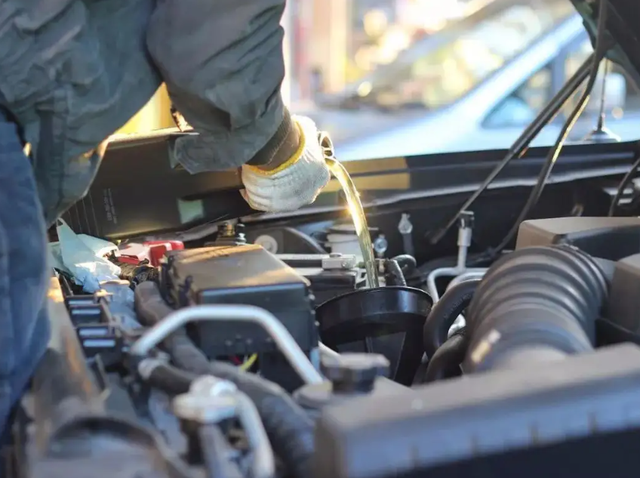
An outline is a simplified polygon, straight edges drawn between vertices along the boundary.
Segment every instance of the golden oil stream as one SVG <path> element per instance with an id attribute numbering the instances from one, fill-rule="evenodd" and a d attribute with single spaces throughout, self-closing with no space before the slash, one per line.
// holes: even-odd
<path id="1" fill-rule="evenodd" d="M 349 212 L 353 222 L 358 239 L 365 267 L 367 278 L 367 286 L 371 288 L 375 288 L 379 287 L 379 280 L 371 238 L 364 210 L 357 190 L 349 174 L 344 166 L 334 157 L 333 146 L 330 139 L 326 133 L 321 132 L 319 135 L 319 140 L 324 153 L 326 163 L 333 175 L 340 184 L 346 197 Z"/>

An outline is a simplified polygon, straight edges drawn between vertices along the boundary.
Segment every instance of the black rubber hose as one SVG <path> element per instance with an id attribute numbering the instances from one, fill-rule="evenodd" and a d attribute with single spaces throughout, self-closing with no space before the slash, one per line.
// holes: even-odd
<path id="1" fill-rule="evenodd" d="M 254 402 L 277 455 L 281 457 L 294 476 L 301 478 L 311 476 L 310 462 L 314 449 L 314 424 L 304 411 L 281 387 L 254 374 L 246 373 L 231 365 L 219 362 L 208 362 L 202 352 L 198 350 L 185 333 L 181 332 L 174 335 L 165 343 L 168 351 L 178 366 L 199 374 L 211 374 L 217 377 L 231 381 Z"/>
<path id="2" fill-rule="evenodd" d="M 550 150 L 535 185 L 530 194 L 515 223 L 500 243 L 491 250 L 492 257 L 496 257 L 516 238 L 521 224 L 529 215 L 538 202 L 540 198 L 572 130 L 588 104 L 596 81 L 600 63 L 614 43 L 611 37 L 606 34 L 609 2 L 600 0 L 599 5 L 597 34 L 594 51 L 589 79 L 580 97 L 569 114 L 564 125 L 561 130 L 554 145 Z"/>
<path id="3" fill-rule="evenodd" d="M 429 383 L 457 376 L 460 370 L 460 365 L 464 360 L 467 349 L 468 342 L 465 334 L 455 334 L 444 343 L 434 354 L 428 364 L 424 382 Z"/>
<path id="4" fill-rule="evenodd" d="M 633 180 L 637 173 L 638 169 L 640 166 L 640 157 L 634 162 L 629 171 L 625 175 L 620 183 L 618 187 L 615 195 L 611 202 L 608 214 L 609 217 L 613 217 L 615 214 L 617 209 L 626 189 Z"/>
<path id="5" fill-rule="evenodd" d="M 153 281 L 146 281 L 141 283 L 136 287 L 134 297 L 134 308 L 139 321 L 143 325 L 151 327 L 162 320 L 174 311 L 163 298 L 157 284 Z"/>
<path id="6" fill-rule="evenodd" d="M 394 259 L 390 259 L 385 261 L 384 263 L 387 274 L 391 279 L 391 285 L 396 286 L 406 287 L 407 283 L 405 277 L 401 268 L 398 262 Z"/>
<path id="7" fill-rule="evenodd" d="M 447 290 L 440 300 L 436 303 L 427 317 L 423 330 L 423 335 L 424 349 L 427 357 L 433 357 L 438 349 L 447 341 L 449 331 L 456 319 L 469 305 L 477 288 L 482 279 L 474 279 L 462 282 Z"/>
<path id="8" fill-rule="evenodd" d="M 606 301 L 608 293 L 607 279 L 596 261 L 584 252 L 568 246 L 534 247 L 518 250 L 497 261 L 488 271 L 476 291 L 467 312 L 467 331 L 470 343 L 464 366 L 466 372 L 482 371 L 522 362 L 514 356 L 514 352 L 521 351 L 521 358 L 526 357 L 528 362 L 542 361 L 592 350 L 595 340 L 595 323 Z"/>
<path id="9" fill-rule="evenodd" d="M 197 375 L 185 371 L 160 362 L 154 359 L 149 359 L 141 363 L 138 368 L 139 374 L 143 380 L 151 386 L 159 389 L 171 395 L 176 395 L 188 392 L 192 382 L 197 378 Z"/>
<path id="10" fill-rule="evenodd" d="M 314 449 L 314 424 L 308 415 L 281 387 L 254 374 L 244 372 L 232 365 L 219 362 L 209 362 L 202 353 L 187 336 L 185 332 L 181 331 L 172 335 L 165 345 L 176 364 L 180 367 L 198 374 L 211 374 L 219 378 L 231 381 L 254 402 L 277 455 L 281 457 L 294 476 L 301 478 L 311 476 L 310 462 Z"/>
<path id="11" fill-rule="evenodd" d="M 411 255 L 407 254 L 403 254 L 391 258 L 398 263 L 405 277 L 409 277 L 413 275 L 417 269 L 417 262 L 415 258 Z"/>
<path id="12" fill-rule="evenodd" d="M 241 371 L 237 367 L 219 362 L 210 362 L 204 354 L 191 341 L 184 330 L 179 330 L 166 339 L 162 344 L 178 367 L 199 375 L 211 374 L 219 378 L 231 381 L 255 403 L 269 437 L 276 453 L 297 478 L 305 478 L 312 475 L 310 467 L 310 460 L 314 450 L 314 424 L 305 412 L 281 387 L 254 374 Z M 164 301 L 156 284 L 152 282 L 144 282 L 137 287 L 135 293 L 136 308 L 140 320 L 146 325 L 152 325 L 173 311 Z"/>
<path id="13" fill-rule="evenodd" d="M 444 236 L 456 223 L 462 213 L 470 209 L 473 204 L 489 187 L 502 172 L 513 160 L 522 158 L 528 150 L 532 142 L 540 133 L 557 115 L 592 72 L 595 53 L 589 56 L 576 72 L 563 86 L 522 133 L 509 150 L 506 155 L 483 182 L 450 219 L 445 226 L 437 230 L 430 238 L 430 243 L 435 244 L 441 241 Z"/>

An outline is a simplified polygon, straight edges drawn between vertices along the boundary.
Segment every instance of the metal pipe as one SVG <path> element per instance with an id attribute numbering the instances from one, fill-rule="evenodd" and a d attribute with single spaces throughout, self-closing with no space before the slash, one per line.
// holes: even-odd
<path id="1" fill-rule="evenodd" d="M 324 344 L 323 343 L 319 343 L 319 347 L 320 353 L 325 355 L 328 356 L 339 356 L 340 354 L 336 351 L 335 351 Z"/>
<path id="2" fill-rule="evenodd" d="M 210 321 L 235 321 L 256 323 L 263 327 L 272 338 L 280 350 L 286 357 L 290 364 L 307 384 L 315 384 L 324 382 L 322 377 L 281 322 L 269 312 L 261 308 L 247 305 L 199 305 L 180 309 L 172 313 L 156 324 L 134 343 L 131 349 L 131 355 L 144 356 L 172 333 L 191 322 Z"/>
<path id="3" fill-rule="evenodd" d="M 276 469 L 274 455 L 266 432 L 259 414 L 253 402 L 243 393 L 238 392 L 233 394 L 238 404 L 238 417 L 242 425 L 247 437 L 250 446 L 253 451 L 252 478 L 272 478 L 276 476 Z"/>
<path id="4" fill-rule="evenodd" d="M 203 478 L 244 478 L 245 475 L 240 471 L 240 467 L 233 459 L 233 454 L 229 443 L 218 424 L 201 425 L 197 431 L 200 449 L 194 453 L 201 453 L 204 466 L 204 474 Z"/>
<path id="5" fill-rule="evenodd" d="M 479 275 L 482 276 L 488 270 L 485 268 L 464 268 L 452 267 L 450 268 L 441 268 L 433 270 L 427 277 L 427 291 L 431 296 L 434 303 L 440 299 L 439 293 L 436 284 L 436 280 L 442 277 L 451 277 L 455 279 L 459 276 L 469 274 Z"/>
<path id="6" fill-rule="evenodd" d="M 276 474 L 275 460 L 272 448 L 261 418 L 255 404 L 248 396 L 237 389 L 236 385 L 229 381 L 210 375 L 199 377 L 192 382 L 188 391 L 176 397 L 173 402 L 174 413 L 181 418 L 195 421 L 202 426 L 217 424 L 231 416 L 238 418 L 246 435 L 247 440 L 252 452 L 252 478 L 274 478 Z M 201 450 L 205 456 L 211 450 Z"/>
<path id="7" fill-rule="evenodd" d="M 487 269 L 484 269 L 485 272 L 466 272 L 461 274 L 457 276 L 448 284 L 447 289 L 448 290 L 463 282 L 466 282 L 470 280 L 481 279 L 483 278 L 485 274 Z"/>
<path id="8" fill-rule="evenodd" d="M 463 269 L 466 268 L 468 252 L 468 248 L 470 247 L 472 238 L 472 234 L 473 230 L 469 227 L 464 226 L 459 228 L 458 233 L 458 242 L 457 240 L 458 250 L 457 263 L 456 267 L 459 269 Z"/>

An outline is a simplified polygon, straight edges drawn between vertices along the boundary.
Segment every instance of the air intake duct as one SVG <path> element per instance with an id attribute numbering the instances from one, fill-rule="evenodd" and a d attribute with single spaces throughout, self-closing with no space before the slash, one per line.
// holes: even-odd
<path id="1" fill-rule="evenodd" d="M 500 259 L 488 271 L 475 293 L 467 314 L 467 330 L 470 343 L 463 366 L 465 373 L 470 373 L 503 368 L 509 368 L 561 359 L 567 356 L 592 350 L 595 342 L 595 323 L 607 299 L 607 278 L 594 258 L 579 250 L 568 246 L 551 246 L 520 249 Z"/>

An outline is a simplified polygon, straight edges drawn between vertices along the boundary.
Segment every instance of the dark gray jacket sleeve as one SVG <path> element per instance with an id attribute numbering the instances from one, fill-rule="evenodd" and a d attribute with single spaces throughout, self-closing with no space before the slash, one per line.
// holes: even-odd
<path id="1" fill-rule="evenodd" d="M 191 173 L 237 167 L 248 162 L 252 164 L 266 164 L 291 139 L 294 128 L 281 98 L 280 89 L 284 76 L 284 63 L 282 50 L 283 30 L 280 24 L 286 0 L 159 0 L 151 18 L 147 32 L 147 47 L 167 86 L 172 102 L 200 135 L 180 139 L 174 147 L 175 158 Z M 297 144 L 291 144 L 294 151 Z"/>
<path id="2" fill-rule="evenodd" d="M 32 145 L 32 161 L 39 193 L 49 224 L 85 194 L 98 169 L 103 151 L 98 145 L 119 128 L 147 102 L 161 83 L 160 77 L 147 52 L 145 32 L 156 2 L 152 0 L 1 0 L 0 8 L 0 106 L 10 112 L 12 117 L 21 127 L 23 139 Z"/>

